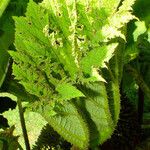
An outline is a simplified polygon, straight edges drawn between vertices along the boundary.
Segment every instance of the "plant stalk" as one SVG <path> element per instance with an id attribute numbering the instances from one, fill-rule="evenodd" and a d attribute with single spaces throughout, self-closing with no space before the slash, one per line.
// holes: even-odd
<path id="1" fill-rule="evenodd" d="M 22 105 L 20 99 L 17 100 L 17 101 L 19 109 L 20 120 L 23 134 L 26 148 L 26 150 L 30 150 L 30 146 L 28 137 L 26 128 L 24 116 L 23 111 Z"/>

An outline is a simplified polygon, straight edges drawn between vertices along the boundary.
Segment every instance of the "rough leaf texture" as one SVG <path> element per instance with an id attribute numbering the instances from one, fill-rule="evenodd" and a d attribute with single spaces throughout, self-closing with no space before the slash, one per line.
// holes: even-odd
<path id="1" fill-rule="evenodd" d="M 111 65 L 116 73 L 113 78 L 108 72 L 109 82 L 101 73 L 101 69 L 106 67 L 111 73 L 111 69 L 107 68 L 108 61 L 116 54 L 115 50 L 119 44 L 117 39 L 115 43 L 109 41 L 116 36 L 125 39 L 122 31 L 122 27 L 130 20 L 134 18 L 131 13 L 131 6 L 134 2 L 134 0 L 125 0 L 120 8 L 118 10 L 119 0 L 112 0 L 108 6 L 105 0 L 100 1 L 94 0 L 45 0 L 40 4 L 35 4 L 32 0 L 28 5 L 26 17 L 18 17 L 14 18 L 16 27 L 16 33 L 15 44 L 17 51 L 9 52 L 14 59 L 13 72 L 16 78 L 25 88 L 29 93 L 35 95 L 39 100 L 35 102 L 31 103 L 32 108 L 42 114 L 52 127 L 67 140 L 77 146 L 83 149 L 89 146 L 94 147 L 103 142 L 110 137 L 116 125 L 119 115 L 120 108 L 119 87 L 119 58 L 114 65 Z M 110 107 L 109 105 L 108 89 L 104 86 L 106 85 L 110 86 L 111 96 L 113 103 Z M 121 19 L 123 15 L 125 19 Z"/>

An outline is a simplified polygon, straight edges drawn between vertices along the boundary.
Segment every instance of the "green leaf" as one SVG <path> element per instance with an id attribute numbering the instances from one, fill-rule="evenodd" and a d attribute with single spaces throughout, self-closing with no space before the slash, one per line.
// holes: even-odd
<path id="1" fill-rule="evenodd" d="M 45 126 L 47 122 L 44 119 L 41 115 L 35 112 L 33 112 L 25 111 L 24 116 L 26 124 L 27 131 L 30 144 L 32 146 L 34 145 L 37 139 L 40 134 L 40 132 L 43 126 Z M 17 107 L 13 110 L 9 110 L 4 112 L 3 115 L 3 116 L 7 118 L 8 122 L 8 123 L 10 126 L 15 125 L 14 135 L 17 136 L 19 136 L 19 140 L 18 138 L 19 144 L 23 147 L 21 148 L 25 149 L 24 140 L 24 139 L 21 126 L 20 122 L 19 113 L 18 107 Z M 23 108 L 26 108 L 24 107 L 28 106 L 26 102 L 21 103 L 23 104 Z M 34 125 L 33 123 L 34 121 Z"/>
<path id="2" fill-rule="evenodd" d="M 121 1 L 122 0 L 112 0 L 106 1 L 108 0 L 104 0 L 100 1 L 100 2 L 102 6 L 103 7 L 107 9 L 107 11 L 111 14 L 113 14 L 118 7 Z"/>
<path id="3" fill-rule="evenodd" d="M 120 30 L 121 28 L 127 24 L 130 20 L 137 19 L 133 14 L 132 16 L 132 5 L 134 4 L 135 0 L 125 0 L 121 3 L 123 4 L 118 8 L 118 11 L 114 14 L 110 15 L 108 19 L 108 24 L 107 24 L 102 28 L 102 32 L 105 37 L 105 41 L 107 41 L 116 37 L 120 37 L 125 40 L 126 40 L 125 37 L 124 33 Z"/>
<path id="4" fill-rule="evenodd" d="M 0 17 L 1 17 L 6 8 L 10 1 L 11 0 L 1 0 L 0 3 Z"/>
<path id="5" fill-rule="evenodd" d="M 81 149 L 87 149 L 89 146 L 93 148 L 110 137 L 116 125 L 119 118 L 120 108 L 120 103 L 119 86 L 123 65 L 122 58 L 122 54 L 125 44 L 120 38 L 125 39 L 125 32 L 124 28 L 129 21 L 135 18 L 132 14 L 132 6 L 135 0 L 124 0 L 121 6 L 119 0 L 112 0 L 109 4 L 105 0 L 101 1 L 93 0 L 88 1 L 84 0 L 50 0 L 45 0 L 40 4 L 38 5 L 31 0 L 28 5 L 25 17 L 14 17 L 16 27 L 15 40 L 15 45 L 17 50 L 10 53 L 14 61 L 13 66 L 13 73 L 15 77 L 25 88 L 29 93 L 37 97 L 37 101 L 30 102 L 30 106 L 36 111 L 42 115 L 55 130 L 67 140 Z M 109 73 L 105 76 L 103 73 L 104 68 Z M 112 105 L 109 105 L 109 100 L 112 100 Z M 110 87 L 109 90 L 105 87 Z"/>
<path id="6" fill-rule="evenodd" d="M 97 68 L 104 67 L 106 62 L 108 62 L 111 57 L 112 57 L 116 47 L 117 47 L 117 44 L 113 44 L 111 45 L 100 47 L 98 47 L 89 52 L 81 61 L 82 68 L 84 72 L 88 74 L 92 74 L 92 70 L 93 68 Z"/>
<path id="7" fill-rule="evenodd" d="M 40 134 L 40 132 L 43 126 L 47 123 L 43 117 L 39 114 L 38 113 L 26 110 L 24 113 L 24 117 L 25 119 L 26 125 L 29 141 L 32 147 L 34 145 L 37 139 Z M 19 110 L 18 105 L 15 109 L 6 111 L 3 114 L 3 115 L 6 119 L 7 117 L 8 123 L 11 126 L 15 126 L 14 134 L 15 136 L 19 136 L 18 139 L 20 145 L 25 149 L 24 141 L 24 137 L 22 132 L 22 128 L 20 122 Z M 12 94 L 4 92 L 5 93 L 0 93 L 0 97 L 8 97 L 14 101 L 16 102 L 18 101 L 16 96 Z M 22 102 L 23 108 L 24 109 L 29 107 L 28 102 Z M 34 127 L 33 124 L 31 122 L 34 122 Z M 33 121 L 36 119 L 36 122 Z"/>
<path id="8" fill-rule="evenodd" d="M 104 84 L 105 83 L 99 82 L 91 84 L 90 84 L 87 86 L 82 88 L 84 95 L 85 93 L 86 98 L 81 99 L 79 107 L 81 110 L 85 110 L 82 112 L 85 113 L 86 116 L 85 117 L 86 121 L 88 124 L 90 132 L 90 143 L 91 147 L 94 147 L 96 145 L 101 144 L 111 137 L 112 134 L 115 126 L 111 116 L 111 113 L 109 109 L 109 105 L 106 88 Z M 118 94 L 117 100 L 118 98 L 120 99 Z M 117 113 L 119 114 L 118 111 Z"/>
<path id="9" fill-rule="evenodd" d="M 61 96 L 61 98 L 65 100 L 69 100 L 73 98 L 82 97 L 84 97 L 84 94 L 74 86 L 70 85 L 72 84 L 67 83 L 63 83 L 61 84 L 60 84 L 57 86 L 56 91 L 58 91 Z"/>
<path id="10" fill-rule="evenodd" d="M 89 133 L 87 125 L 84 121 L 83 119 L 78 112 L 77 108 L 72 104 L 67 102 L 65 102 L 63 107 L 59 113 L 53 117 L 49 115 L 49 106 L 46 106 L 41 112 L 42 115 L 54 129 L 55 130 L 63 137 L 68 141 L 81 148 L 81 149 L 85 149 L 88 147 L 89 139 Z"/>
<path id="11" fill-rule="evenodd" d="M 105 87 L 103 83 L 98 82 L 96 83 L 90 84 L 87 86 L 80 86 L 81 91 L 85 94 L 86 97 L 78 99 L 78 101 L 75 100 L 71 103 L 65 102 L 61 109 L 57 111 L 57 115 L 56 115 L 52 117 L 49 112 L 50 112 L 49 106 L 46 106 L 43 110 L 39 111 L 53 128 L 61 135 L 67 140 L 72 143 L 81 148 L 83 148 L 87 145 L 86 141 L 89 135 L 90 141 L 89 140 L 90 147 L 95 147 L 95 145 L 101 144 L 111 137 L 112 134 L 116 125 L 119 116 L 120 106 L 119 108 L 120 103 L 119 88 L 116 86 L 113 87 L 114 93 L 115 93 L 112 98 L 114 103 L 112 104 L 114 107 L 114 113 L 115 119 L 114 121 L 111 115 L 111 111 L 109 109 L 109 104 L 107 96 L 107 92 Z"/>
<path id="12" fill-rule="evenodd" d="M 147 29 L 144 21 L 137 21 L 135 22 L 136 28 L 133 33 L 134 41 L 136 42 L 139 36 L 140 35 L 146 32 Z"/>

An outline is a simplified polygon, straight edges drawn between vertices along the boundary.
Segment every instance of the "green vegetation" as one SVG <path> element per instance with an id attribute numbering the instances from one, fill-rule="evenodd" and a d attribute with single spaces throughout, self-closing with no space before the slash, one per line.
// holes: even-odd
<path id="1" fill-rule="evenodd" d="M 109 1 L 105 0 L 100 1 L 96 0 L 45 0 L 41 1 L 25 0 L 0 1 L 0 102 L 6 104 L 6 99 L 11 99 L 17 106 L 8 105 L 7 109 L 0 111 L 2 118 L 8 120 L 8 125 L 4 124 L 0 124 L 1 129 L 0 134 L 0 149 L 18 149 L 57 149 L 93 149 L 97 148 L 111 138 L 119 123 L 121 112 L 124 106 L 121 106 L 121 100 L 126 95 L 127 101 L 132 102 L 139 114 L 138 117 L 139 125 L 142 125 L 143 113 L 148 114 L 150 109 L 150 82 L 149 78 L 150 70 L 149 60 L 150 40 L 150 14 L 147 8 L 150 2 L 138 0 L 113 0 Z M 49 141 L 44 137 L 48 136 Z M 143 12 L 139 14 L 138 10 Z M 144 11 L 142 10 L 145 5 Z"/>

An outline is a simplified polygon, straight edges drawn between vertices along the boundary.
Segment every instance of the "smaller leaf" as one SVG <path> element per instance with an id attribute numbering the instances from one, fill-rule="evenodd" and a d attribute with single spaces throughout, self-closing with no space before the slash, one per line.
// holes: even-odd
<path id="1" fill-rule="evenodd" d="M 43 117 L 39 114 L 35 112 L 25 111 L 24 115 L 26 123 L 27 130 L 28 136 L 30 143 L 31 146 L 34 145 L 37 139 L 40 134 L 40 132 L 43 126 L 47 123 Z M 15 107 L 17 108 L 13 110 L 9 110 L 3 113 L 4 117 L 6 117 L 8 120 L 8 122 L 10 126 L 15 125 L 16 129 L 15 127 L 14 134 L 15 136 L 19 136 L 19 140 L 18 138 L 19 143 L 23 148 L 24 149 L 25 149 L 24 140 L 22 132 L 22 128 L 21 128 L 19 115 L 18 111 L 19 113 L 18 107 Z M 28 105 L 26 102 L 23 102 L 22 104 L 24 108 Z"/>
<path id="2" fill-rule="evenodd" d="M 111 58 L 112 57 L 116 47 L 117 47 L 118 44 L 116 43 L 112 43 L 114 44 L 110 44 L 107 46 L 98 47 L 92 50 L 88 53 L 86 57 L 85 57 L 81 60 L 81 64 L 84 72 L 90 75 L 91 75 L 93 70 L 92 70 L 93 68 L 106 67 L 105 62 L 108 62 Z"/>
<path id="3" fill-rule="evenodd" d="M 116 37 L 120 37 L 125 40 L 126 40 L 124 34 L 119 30 L 115 27 L 109 25 L 105 25 L 102 29 L 103 36 L 105 37 L 105 41 L 107 42 L 111 39 L 112 39 Z"/>
<path id="4" fill-rule="evenodd" d="M 147 29 L 144 21 L 137 21 L 135 22 L 136 28 L 133 34 L 134 40 L 135 41 L 137 41 L 138 37 L 145 32 L 146 32 Z"/>
<path id="5" fill-rule="evenodd" d="M 56 91 L 58 91 L 61 96 L 62 99 L 69 100 L 73 98 L 82 97 L 84 97 L 84 94 L 80 91 L 74 86 L 70 85 L 72 84 L 66 83 L 61 83 L 63 84 L 59 84 L 56 89 Z"/>
<path id="6" fill-rule="evenodd" d="M 119 8 L 118 11 L 111 15 L 108 19 L 108 24 L 105 25 L 102 29 L 103 36 L 105 37 L 105 42 L 107 42 L 111 39 L 118 37 L 120 37 L 126 41 L 125 35 L 124 34 L 120 29 L 130 21 L 134 19 L 138 19 L 133 15 L 132 14 L 132 5 L 134 4 L 135 0 L 124 0 L 122 4 Z"/>

